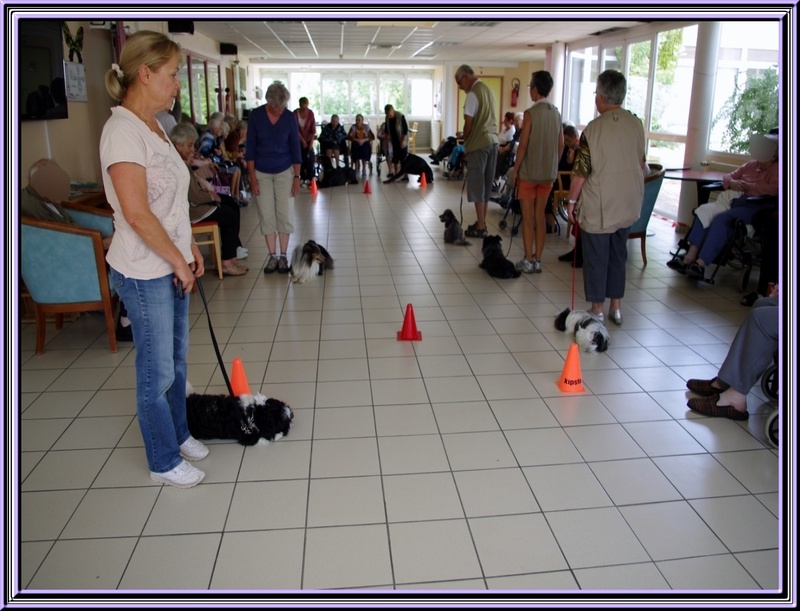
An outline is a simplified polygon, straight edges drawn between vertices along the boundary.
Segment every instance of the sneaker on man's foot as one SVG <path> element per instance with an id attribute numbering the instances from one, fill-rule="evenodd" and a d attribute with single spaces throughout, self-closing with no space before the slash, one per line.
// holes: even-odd
<path id="1" fill-rule="evenodd" d="M 236 252 L 236 259 L 243 259 L 247 258 L 249 254 L 248 249 L 245 248 L 241 246 L 238 246 Z"/>
<path id="2" fill-rule="evenodd" d="M 180 445 L 180 452 L 182 457 L 187 460 L 194 461 L 199 461 L 205 458 L 209 452 L 208 448 L 201 442 L 190 436 L 184 443 Z"/>
<path id="3" fill-rule="evenodd" d="M 542 273 L 542 264 L 540 260 L 533 259 L 532 264 L 534 273 Z"/>
<path id="4" fill-rule="evenodd" d="M 515 264 L 515 269 L 524 273 L 534 273 L 534 264 L 530 261 L 523 257 L 520 261 Z"/>
<path id="5" fill-rule="evenodd" d="M 270 255 L 268 262 L 264 269 L 264 274 L 270 274 L 274 272 L 278 269 L 278 258 L 274 255 Z"/>
<path id="6" fill-rule="evenodd" d="M 176 468 L 170 471 L 162 473 L 150 472 L 151 479 L 156 482 L 173 486 L 179 488 L 189 488 L 198 484 L 204 479 L 205 475 L 203 471 L 198 469 L 186 461 L 182 461 Z"/>

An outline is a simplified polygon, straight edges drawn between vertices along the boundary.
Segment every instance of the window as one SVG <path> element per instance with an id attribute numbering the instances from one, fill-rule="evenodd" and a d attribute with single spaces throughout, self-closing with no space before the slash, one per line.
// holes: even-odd
<path id="1" fill-rule="evenodd" d="M 635 114 L 641 119 L 645 120 L 647 113 L 647 106 L 650 74 L 651 70 L 651 41 L 647 40 L 629 45 L 627 50 L 629 59 L 629 65 L 627 77 L 627 92 L 624 107 Z M 609 68 L 604 66 L 604 70 Z"/>
<path id="2" fill-rule="evenodd" d="M 433 109 L 433 82 L 431 77 L 427 76 L 413 76 L 408 78 L 409 98 L 410 104 L 406 110 L 407 114 L 419 117 L 431 117 Z"/>
<path id="3" fill-rule="evenodd" d="M 569 54 L 570 68 L 569 75 L 570 81 L 569 100 L 566 107 L 569 111 L 562 117 L 566 121 L 570 121 L 578 125 L 585 125 L 595 117 L 594 92 L 598 73 L 598 46 L 576 50 Z"/>
<path id="4" fill-rule="evenodd" d="M 404 81 L 403 75 L 388 75 L 380 77 L 379 88 L 379 112 L 382 113 L 386 104 L 391 104 L 400 113 L 407 114 L 406 104 L 403 85 Z"/>
<path id="5" fill-rule="evenodd" d="M 349 84 L 347 79 L 336 77 L 323 77 L 322 84 L 322 114 L 328 117 L 334 114 L 340 115 L 349 115 L 350 102 L 349 95 Z"/>
<path id="6" fill-rule="evenodd" d="M 207 122 L 209 115 L 220 110 L 220 99 L 218 90 L 220 81 L 220 68 L 219 63 L 186 53 L 186 62 L 179 70 L 178 77 L 181 83 L 180 99 L 182 112 L 190 116 L 195 123 L 203 124 Z"/>
<path id="7" fill-rule="evenodd" d="M 367 116 L 376 114 L 375 104 L 377 100 L 377 78 L 372 78 L 368 79 L 354 79 L 351 83 L 351 115 L 361 114 Z"/>
<path id="8" fill-rule="evenodd" d="M 721 27 L 712 115 L 712 126 L 708 145 L 711 150 L 744 154 L 748 153 L 749 134 L 756 132 L 764 133 L 778 124 L 778 49 L 780 34 L 778 22 L 724 22 Z"/>
<path id="9" fill-rule="evenodd" d="M 318 121 L 321 113 L 321 102 L 320 89 L 321 73 L 317 72 L 294 72 L 289 75 L 290 89 L 292 96 L 293 108 L 299 107 L 299 98 L 306 97 L 309 101 L 309 108 L 314 112 Z"/>

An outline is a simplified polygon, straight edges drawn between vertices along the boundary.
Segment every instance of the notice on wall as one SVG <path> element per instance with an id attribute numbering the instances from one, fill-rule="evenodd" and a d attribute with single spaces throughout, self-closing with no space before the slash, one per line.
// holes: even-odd
<path id="1" fill-rule="evenodd" d="M 87 101 L 87 92 L 86 85 L 85 68 L 83 64 L 66 61 L 64 61 L 64 71 L 66 83 L 66 92 L 68 101 Z"/>

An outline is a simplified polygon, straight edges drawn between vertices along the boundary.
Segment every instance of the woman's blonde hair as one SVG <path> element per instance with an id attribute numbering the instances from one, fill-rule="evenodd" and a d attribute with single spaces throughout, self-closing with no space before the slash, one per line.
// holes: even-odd
<path id="1" fill-rule="evenodd" d="M 130 36 L 123 46 L 118 65 L 114 64 L 105 74 L 104 81 L 108 94 L 117 101 L 123 101 L 127 94 L 128 89 L 136 77 L 140 66 L 145 65 L 155 72 L 177 54 L 183 59 L 181 47 L 162 33 L 146 30 L 142 30 Z"/>

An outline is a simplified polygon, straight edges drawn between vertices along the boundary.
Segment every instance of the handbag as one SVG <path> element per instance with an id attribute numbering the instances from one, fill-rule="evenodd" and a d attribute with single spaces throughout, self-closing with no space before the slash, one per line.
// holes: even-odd
<path id="1" fill-rule="evenodd" d="M 211 184 L 217 194 L 221 194 L 231 196 L 231 187 L 223 184 L 219 174 L 215 174 L 211 180 Z"/>

